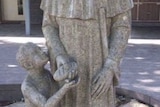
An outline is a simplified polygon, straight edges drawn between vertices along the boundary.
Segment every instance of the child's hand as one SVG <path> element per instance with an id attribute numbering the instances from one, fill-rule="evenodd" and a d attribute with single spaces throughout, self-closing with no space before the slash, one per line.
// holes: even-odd
<path id="1" fill-rule="evenodd" d="M 80 80 L 81 79 L 77 76 L 74 80 L 68 81 L 64 84 L 64 88 L 69 89 L 75 87 L 79 84 Z"/>
<path id="2" fill-rule="evenodd" d="M 77 63 L 75 62 L 70 62 L 72 63 L 67 63 L 58 68 L 54 75 L 55 76 L 53 76 L 56 81 L 61 81 L 67 79 L 71 80 L 75 78 L 76 77 L 78 73 L 77 68 Z"/>
<path id="3" fill-rule="evenodd" d="M 76 69 L 72 69 L 72 70 L 68 72 L 67 78 L 65 80 L 66 82 L 69 81 L 76 79 L 78 75 L 78 70 Z"/>

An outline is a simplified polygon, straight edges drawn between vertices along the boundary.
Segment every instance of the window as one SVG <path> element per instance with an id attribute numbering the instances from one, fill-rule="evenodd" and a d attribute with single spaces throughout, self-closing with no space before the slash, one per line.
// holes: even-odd
<path id="1" fill-rule="evenodd" d="M 23 0 L 17 0 L 18 8 L 18 15 L 23 15 Z"/>

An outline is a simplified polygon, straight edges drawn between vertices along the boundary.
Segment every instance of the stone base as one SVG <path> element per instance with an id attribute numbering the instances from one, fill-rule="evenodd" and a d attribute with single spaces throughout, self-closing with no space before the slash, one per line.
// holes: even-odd
<path id="1" fill-rule="evenodd" d="M 3 107 L 25 107 L 25 103 L 23 102 L 19 102 L 6 106 Z"/>
<path id="2" fill-rule="evenodd" d="M 119 106 L 122 107 L 148 107 L 150 106 L 137 102 L 139 101 L 133 100 L 132 101 L 126 104 Z"/>
<path id="3" fill-rule="evenodd" d="M 137 92 L 135 91 L 122 88 L 118 87 L 120 88 L 117 87 L 116 89 L 116 93 L 120 95 L 124 95 L 137 100 L 149 105 L 153 106 L 154 107 L 160 107 L 160 100 L 158 99 L 156 99 L 150 96 L 146 95 L 142 93 Z M 131 105 L 130 107 L 132 107 Z"/>
<path id="4" fill-rule="evenodd" d="M 132 101 L 126 104 L 119 106 L 122 107 L 150 107 L 146 105 L 138 102 L 139 101 L 133 100 Z M 4 107 L 25 107 L 25 106 L 24 102 L 19 102 L 15 103 Z"/>

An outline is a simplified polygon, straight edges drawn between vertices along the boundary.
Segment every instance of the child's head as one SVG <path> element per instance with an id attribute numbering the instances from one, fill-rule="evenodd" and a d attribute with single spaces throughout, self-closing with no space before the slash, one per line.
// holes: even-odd
<path id="1" fill-rule="evenodd" d="M 48 62 L 48 58 L 46 54 L 41 50 L 41 48 L 36 45 L 32 43 L 25 43 L 27 44 L 23 44 L 22 47 L 21 45 L 17 53 L 16 58 L 20 65 L 26 69 L 28 70 L 32 69 L 36 69 L 37 68 L 42 67 Z"/>

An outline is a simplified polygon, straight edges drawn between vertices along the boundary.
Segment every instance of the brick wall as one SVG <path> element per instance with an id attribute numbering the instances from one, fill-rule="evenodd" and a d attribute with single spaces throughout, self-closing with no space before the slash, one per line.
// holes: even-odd
<path id="1" fill-rule="evenodd" d="M 41 11 L 40 6 L 41 0 L 30 0 L 30 8 L 31 20 L 31 24 L 41 24 L 43 15 L 42 9 Z"/>

